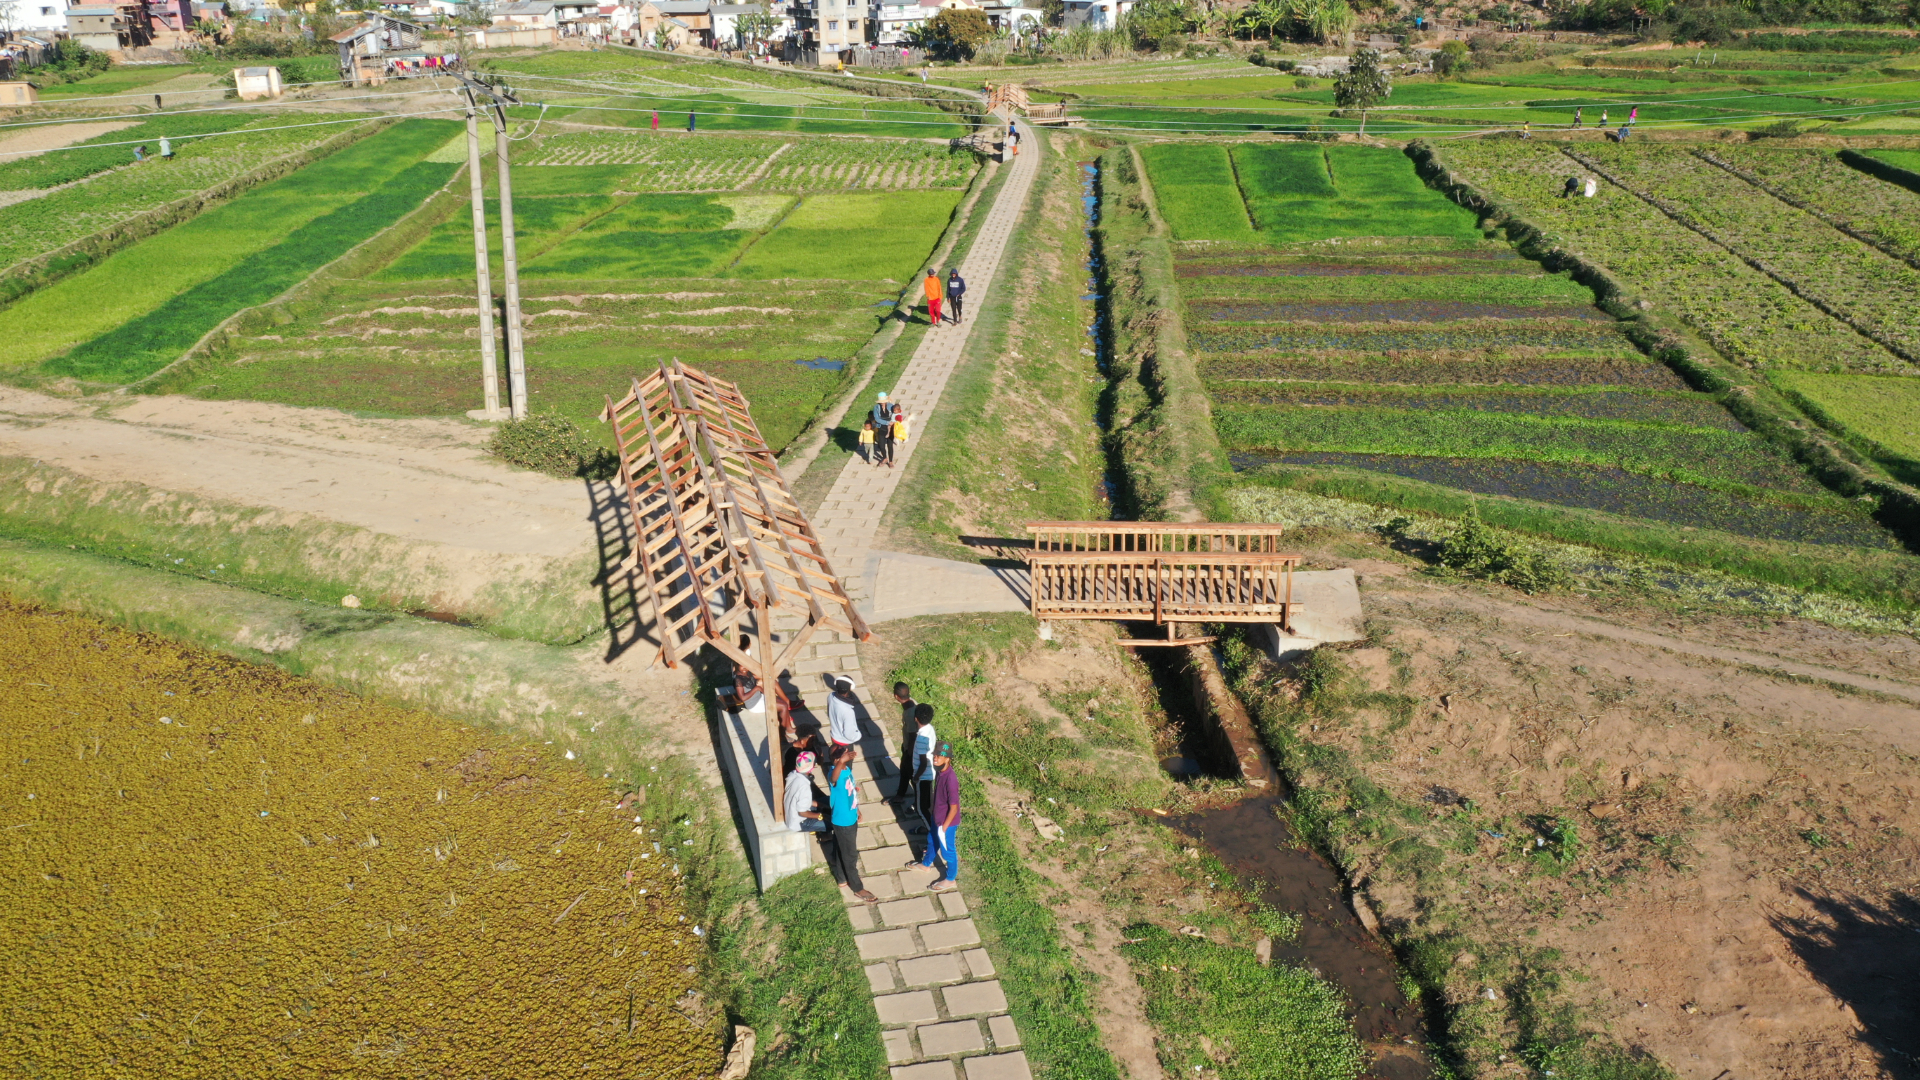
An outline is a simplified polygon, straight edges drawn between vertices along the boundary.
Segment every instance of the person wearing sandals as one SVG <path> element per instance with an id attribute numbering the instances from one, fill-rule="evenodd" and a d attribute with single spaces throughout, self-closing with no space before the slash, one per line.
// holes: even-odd
<path id="1" fill-rule="evenodd" d="M 857 783 L 853 768 L 855 749 L 851 746 L 835 746 L 832 759 L 832 783 L 830 789 L 830 821 L 834 840 L 833 857 L 839 867 L 845 884 L 855 897 L 869 903 L 877 902 L 878 897 L 866 888 L 859 872 L 858 832 L 860 817 Z"/>
<path id="2" fill-rule="evenodd" d="M 918 862 L 925 869 L 935 869 L 936 857 L 944 866 L 944 874 L 929 886 L 935 893 L 956 889 L 958 863 L 956 843 L 957 829 L 960 819 L 960 799 L 957 776 L 953 767 L 951 742 L 940 741 L 929 758 L 937 771 L 934 783 L 932 829 L 924 858 Z"/>

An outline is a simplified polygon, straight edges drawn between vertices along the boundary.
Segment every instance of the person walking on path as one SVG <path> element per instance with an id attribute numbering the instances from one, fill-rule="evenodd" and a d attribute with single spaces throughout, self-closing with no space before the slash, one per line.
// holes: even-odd
<path id="1" fill-rule="evenodd" d="M 951 313 L 952 322 L 957 325 L 961 322 L 966 284 L 956 268 L 950 268 L 945 290 Z"/>
<path id="2" fill-rule="evenodd" d="M 1582 115 L 1583 107 L 1577 106 L 1575 112 L 1574 121 L 1572 126 L 1577 129 L 1582 127 Z"/>
<path id="3" fill-rule="evenodd" d="M 865 889 L 858 867 L 858 829 L 860 818 L 856 778 L 852 767 L 855 753 L 852 747 L 837 747 L 832 758 L 833 779 L 830 788 L 830 821 L 833 828 L 834 847 L 833 856 L 840 869 L 842 879 L 850 891 L 858 898 L 869 903 L 877 902 L 876 895 Z"/>
<path id="4" fill-rule="evenodd" d="M 936 857 L 944 867 L 944 875 L 931 885 L 931 891 L 949 891 L 956 887 L 958 864 L 956 840 L 961 813 L 957 774 L 953 768 L 951 743 L 944 741 L 937 744 L 931 756 L 931 762 L 937 771 L 933 786 L 933 812 L 932 829 L 924 858 L 918 862 L 924 869 L 935 869 Z"/>
<path id="5" fill-rule="evenodd" d="M 927 299 L 930 326 L 937 327 L 941 322 L 941 308 L 943 296 L 942 284 L 935 269 L 929 268 L 923 283 L 923 290 Z"/>
<path id="6" fill-rule="evenodd" d="M 1609 110 L 1604 107 L 1597 128 L 1604 130 L 1608 125 L 1608 118 Z"/>
<path id="7" fill-rule="evenodd" d="M 1017 156 L 1019 152 L 1019 146 L 1020 136 L 1018 130 L 1010 125 L 1005 142 L 1007 153 L 1005 157 Z"/>
<path id="8" fill-rule="evenodd" d="M 660 126 L 659 110 L 653 109 L 651 115 L 651 129 L 654 134 L 658 133 Z"/>
<path id="9" fill-rule="evenodd" d="M 687 129 L 688 133 L 696 133 L 696 113 L 690 109 L 688 114 L 687 125 Z"/>
<path id="10" fill-rule="evenodd" d="M 836 680 L 828 704 L 828 712 L 830 737 L 836 751 L 843 747 L 851 749 L 860 742 L 861 736 L 857 713 L 857 699 L 854 693 L 854 683 L 849 679 L 842 677 Z"/>
<path id="11" fill-rule="evenodd" d="M 1638 110 L 1638 106 L 1636 105 L 1631 108 L 1628 123 L 1629 128 L 1637 122 Z"/>
<path id="12" fill-rule="evenodd" d="M 870 416 L 865 421 L 863 426 L 858 435 L 858 449 L 860 457 L 863 463 L 872 464 L 874 460 L 874 447 L 876 435 L 875 426 Z"/>
<path id="13" fill-rule="evenodd" d="M 884 464 L 892 468 L 894 449 L 894 422 L 896 418 L 896 406 L 889 402 L 887 393 L 883 391 L 878 394 L 878 400 L 871 413 L 870 421 L 874 426 L 876 434 L 876 447 L 874 461 L 875 465 Z"/>
<path id="14" fill-rule="evenodd" d="M 784 802 L 786 825 L 790 832 L 828 832 L 829 825 L 817 808 L 816 789 L 811 779 L 816 757 L 811 753 L 803 751 L 796 759 L 794 767 L 785 779 Z"/>
<path id="15" fill-rule="evenodd" d="M 930 67 L 924 65 L 920 75 L 924 86 L 927 85 L 930 74 Z"/>

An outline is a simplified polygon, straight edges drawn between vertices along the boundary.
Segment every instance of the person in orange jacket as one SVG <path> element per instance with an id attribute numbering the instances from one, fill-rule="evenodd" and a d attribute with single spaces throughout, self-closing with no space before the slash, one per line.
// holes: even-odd
<path id="1" fill-rule="evenodd" d="M 928 304 L 930 326 L 937 327 L 941 322 L 941 307 L 944 294 L 942 283 L 936 270 L 930 268 L 927 272 L 923 285 Z"/>

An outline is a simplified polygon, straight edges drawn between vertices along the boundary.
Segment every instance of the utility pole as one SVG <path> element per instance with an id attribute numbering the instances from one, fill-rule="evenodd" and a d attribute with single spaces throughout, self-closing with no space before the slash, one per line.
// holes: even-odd
<path id="1" fill-rule="evenodd" d="M 468 105 L 466 123 L 476 266 L 484 404 L 482 419 L 496 420 L 501 418 L 498 388 L 498 373 L 491 287 L 490 260 L 486 232 L 484 208 L 484 184 L 481 168 L 482 161 L 478 128 L 478 108 L 473 92 L 466 91 Z"/>
<path id="2" fill-rule="evenodd" d="M 474 115 L 479 97 L 487 98 L 489 115 L 496 127 L 496 151 L 503 243 L 506 333 L 510 416 L 520 420 L 528 414 L 528 403 L 512 197 L 507 119 L 504 109 L 507 104 L 519 104 L 509 91 L 500 91 L 468 75 L 458 74 L 469 100 L 469 149 L 476 228 L 476 253 L 482 303 L 483 373 L 488 381 L 488 406 L 497 415 L 497 371 L 492 356 L 490 276 L 485 252 L 483 185 L 479 171 L 477 120 Z"/>

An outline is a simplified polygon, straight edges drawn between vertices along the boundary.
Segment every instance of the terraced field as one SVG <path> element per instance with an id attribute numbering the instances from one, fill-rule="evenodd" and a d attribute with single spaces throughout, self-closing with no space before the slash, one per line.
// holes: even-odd
<path id="1" fill-rule="evenodd" d="M 846 376 L 854 355 L 894 311 L 894 303 L 942 235 L 977 164 L 971 152 L 886 140 L 809 140 L 582 131 L 543 135 L 515 169 L 516 227 L 532 402 L 536 410 L 556 410 L 588 423 L 627 378 L 673 356 L 741 383 L 772 446 L 783 447 Z M 254 329 L 166 382 L 166 388 L 214 398 L 259 399 L 411 415 L 457 415 L 479 404 L 471 213 L 466 199 L 446 198 L 415 241 L 330 283 L 322 294 L 291 306 L 286 319 Z M 502 280 L 496 203 L 489 199 L 496 288 Z"/>
<path id="2" fill-rule="evenodd" d="M 1450 145 L 1439 156 L 1464 179 L 1513 207 L 1614 272 L 1633 292 L 1671 310 L 1731 359 L 1757 368 L 1808 413 L 1903 480 L 1918 476 L 1909 408 L 1920 388 L 1920 323 L 1920 194 L 1847 163 L 1859 158 L 1817 150 L 1628 145 L 1566 149 L 1510 143 Z M 1602 179 L 1596 198 L 1559 199 L 1554 193 L 1567 175 L 1590 173 Z"/>
<path id="3" fill-rule="evenodd" d="M 1806 579 L 1810 556 L 1885 567 L 1907 561 L 1895 539 L 1858 505 L 1839 498 L 1672 371 L 1640 353 L 1584 287 L 1522 258 L 1504 243 L 1481 239 L 1473 216 L 1419 183 L 1408 158 L 1396 151 L 1305 144 L 1227 147 L 1154 146 L 1145 155 L 1160 211 L 1172 227 L 1187 333 L 1214 404 L 1215 426 L 1242 476 L 1252 481 L 1421 511 L 1457 514 L 1476 501 L 1485 518 L 1541 536 L 1727 569 L 1769 580 Z M 1644 217 L 1668 220 L 1635 199 Z"/>

